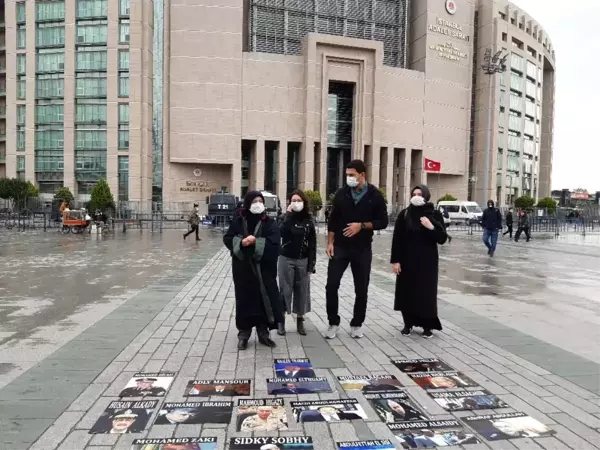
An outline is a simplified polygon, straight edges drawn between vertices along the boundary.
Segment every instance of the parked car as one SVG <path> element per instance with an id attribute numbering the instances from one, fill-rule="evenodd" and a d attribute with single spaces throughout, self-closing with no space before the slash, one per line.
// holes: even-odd
<path id="1" fill-rule="evenodd" d="M 437 204 L 438 208 L 442 205 L 448 212 L 451 223 L 457 223 L 474 224 L 479 222 L 482 216 L 483 212 L 481 208 L 476 202 L 464 201 L 442 201 Z"/>

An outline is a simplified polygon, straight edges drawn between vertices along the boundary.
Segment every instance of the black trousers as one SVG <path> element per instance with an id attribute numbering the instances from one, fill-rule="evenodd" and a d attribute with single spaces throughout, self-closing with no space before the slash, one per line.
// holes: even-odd
<path id="1" fill-rule="evenodd" d="M 511 224 L 507 224 L 507 231 L 502 234 L 505 235 L 509 234 L 509 236 L 512 240 L 513 234 L 513 225 Z"/>
<path id="2" fill-rule="evenodd" d="M 526 236 L 526 240 L 528 241 L 531 239 L 530 232 L 530 227 L 518 227 L 515 237 L 515 241 L 517 241 L 519 240 L 522 233 L 523 232 L 524 232 Z"/>
<path id="3" fill-rule="evenodd" d="M 326 308 L 328 317 L 329 325 L 340 325 L 341 319 L 339 315 L 339 300 L 338 291 L 344 274 L 349 264 L 351 268 L 355 289 L 355 300 L 352 319 L 350 325 L 358 327 L 362 326 L 366 316 L 368 293 L 370 278 L 372 258 L 372 250 L 370 246 L 366 248 L 352 249 L 335 247 L 334 252 L 334 256 L 329 260 L 326 290 Z"/>
<path id="4" fill-rule="evenodd" d="M 199 239 L 199 226 L 197 225 L 191 225 L 191 228 L 189 232 L 184 235 L 184 237 L 186 237 L 195 232 L 195 236 L 198 241 Z"/>
<path id="5" fill-rule="evenodd" d="M 265 325 L 261 325 L 256 327 L 258 337 L 259 336 L 266 337 L 268 338 L 270 334 L 269 331 L 268 327 Z M 242 329 L 238 330 L 238 338 L 241 339 L 246 339 L 246 340 L 250 339 L 252 332 L 252 328 L 248 329 Z"/>

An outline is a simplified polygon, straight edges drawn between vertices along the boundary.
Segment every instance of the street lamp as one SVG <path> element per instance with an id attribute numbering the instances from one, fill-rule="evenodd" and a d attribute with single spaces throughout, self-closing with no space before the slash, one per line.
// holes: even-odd
<path id="1" fill-rule="evenodd" d="M 502 56 L 503 50 L 498 51 L 492 57 L 492 51 L 489 47 L 485 52 L 482 68 L 485 75 L 490 75 L 489 92 L 489 105 L 487 121 L 487 133 L 485 159 L 484 182 L 483 196 L 481 205 L 485 205 L 487 201 L 486 195 L 488 190 L 489 180 L 489 172 L 491 144 L 491 131 L 493 90 L 492 89 L 492 77 L 496 74 L 506 72 L 506 61 L 508 57 L 508 54 Z"/>

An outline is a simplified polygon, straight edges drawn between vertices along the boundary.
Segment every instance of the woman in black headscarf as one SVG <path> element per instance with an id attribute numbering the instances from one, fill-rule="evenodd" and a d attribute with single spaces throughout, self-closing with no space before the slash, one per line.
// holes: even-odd
<path id="1" fill-rule="evenodd" d="M 238 349 L 245 350 L 252 332 L 252 328 L 256 326 L 259 343 L 271 347 L 276 347 L 275 342 L 271 340 L 269 330 L 274 329 L 284 320 L 283 306 L 279 296 L 277 281 L 277 263 L 280 245 L 280 232 L 276 222 L 265 214 L 264 198 L 259 191 L 251 191 L 244 197 L 244 203 L 239 215 L 233 221 L 223 239 L 232 256 L 232 271 L 235 288 L 236 302 L 236 325 L 238 329 Z"/>
<path id="2" fill-rule="evenodd" d="M 428 338 L 433 337 L 432 330 L 443 330 L 437 314 L 438 256 L 437 246 L 446 243 L 447 235 L 445 231 L 443 217 L 430 202 L 430 191 L 424 184 L 414 188 L 411 193 L 411 204 L 398 215 L 395 226 L 392 245 L 391 262 L 394 271 L 397 275 L 394 309 L 402 312 L 404 323 L 403 335 L 410 335 L 413 326 L 424 328 L 423 337 Z"/>

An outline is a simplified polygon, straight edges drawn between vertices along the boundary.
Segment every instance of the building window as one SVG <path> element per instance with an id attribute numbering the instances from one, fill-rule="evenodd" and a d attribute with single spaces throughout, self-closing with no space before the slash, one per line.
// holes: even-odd
<path id="1" fill-rule="evenodd" d="M 26 123 L 26 105 L 17 105 L 17 125 L 25 125 Z"/>
<path id="2" fill-rule="evenodd" d="M 120 72 L 119 74 L 118 87 L 118 96 L 121 97 L 129 97 L 129 73 L 127 72 Z"/>
<path id="3" fill-rule="evenodd" d="M 502 36 L 502 41 L 507 42 L 507 33 L 504 33 L 503 31 Z"/>
<path id="4" fill-rule="evenodd" d="M 516 93 L 512 92 L 511 91 L 510 98 L 510 109 L 514 111 L 521 112 L 522 112 L 523 108 L 523 97 Z"/>
<path id="5" fill-rule="evenodd" d="M 36 36 L 36 47 L 64 47 L 65 41 L 65 28 L 63 24 L 58 25 L 53 23 L 40 23 L 37 25 Z"/>
<path id="6" fill-rule="evenodd" d="M 17 140 L 16 147 L 17 151 L 25 151 L 25 136 L 26 114 L 26 105 L 17 105 Z"/>
<path id="7" fill-rule="evenodd" d="M 94 99 L 77 99 L 76 104 L 75 122 L 78 124 L 90 124 L 105 125 L 107 121 L 107 106 L 106 101 Z"/>
<path id="8" fill-rule="evenodd" d="M 76 58 L 76 71 L 105 71 L 107 68 L 107 53 L 106 49 L 95 47 L 81 47 L 77 49 Z"/>
<path id="9" fill-rule="evenodd" d="M 129 199 L 128 191 L 129 187 L 129 156 L 118 156 L 118 201 L 128 201 Z"/>
<path id="10" fill-rule="evenodd" d="M 118 145 L 119 150 L 129 150 L 129 113 L 130 109 L 129 104 L 123 103 L 125 104 L 119 104 L 119 140 Z"/>
<path id="11" fill-rule="evenodd" d="M 65 5 L 64 1 L 38 1 L 36 3 L 36 19 L 38 22 L 47 21 L 64 21 L 65 17 Z"/>
<path id="12" fill-rule="evenodd" d="M 517 92 L 522 93 L 524 90 L 524 78 L 519 75 L 515 73 L 511 73 L 510 76 L 510 89 Z"/>
<path id="13" fill-rule="evenodd" d="M 25 156 L 17 156 L 17 166 L 16 170 L 18 174 L 19 173 L 24 174 L 25 170 Z M 22 178 L 20 175 L 18 178 Z"/>
<path id="14" fill-rule="evenodd" d="M 106 129 L 90 126 L 77 127 L 75 134 L 75 149 L 78 150 L 95 149 L 102 150 L 106 150 L 107 146 Z"/>
<path id="15" fill-rule="evenodd" d="M 37 55 L 37 73 L 43 73 L 64 72 L 64 61 L 65 55 L 64 51 L 59 51 L 57 52 L 54 48 L 50 51 L 39 51 Z"/>
<path id="16" fill-rule="evenodd" d="M 36 98 L 62 98 L 64 95 L 64 75 L 55 73 L 56 74 L 46 74 L 38 75 L 36 81 Z"/>
<path id="17" fill-rule="evenodd" d="M 129 17 L 130 15 L 130 0 L 119 0 L 119 16 L 122 17 Z"/>
<path id="18" fill-rule="evenodd" d="M 523 57 L 513 52 L 512 54 L 511 52 L 511 70 L 518 72 L 521 74 L 523 74 L 525 70 L 525 61 Z"/>
<path id="19" fill-rule="evenodd" d="M 118 67 L 119 71 L 129 71 L 130 66 L 129 63 L 129 50 L 120 50 L 119 53 L 119 58 Z"/>
<path id="20" fill-rule="evenodd" d="M 78 23 L 76 41 L 77 44 L 107 44 L 107 21 L 103 20 L 98 20 L 96 21 L 87 21 Z"/>
<path id="21" fill-rule="evenodd" d="M 21 75 L 26 73 L 26 55 L 24 54 L 18 54 L 16 59 L 17 65 L 17 75 Z"/>
<path id="22" fill-rule="evenodd" d="M 25 49 L 26 47 L 26 26 L 24 25 L 18 25 L 17 28 L 16 45 L 17 49 Z"/>
<path id="23" fill-rule="evenodd" d="M 106 151 L 83 150 L 83 151 L 75 151 L 75 177 L 78 183 L 78 193 L 90 193 L 93 186 L 100 178 L 106 178 Z"/>
<path id="24" fill-rule="evenodd" d="M 36 106 L 36 117 L 35 115 L 36 125 L 57 124 L 55 123 L 62 124 L 64 121 L 64 107 L 62 103 L 52 104 L 54 103 L 46 104 L 40 102 L 48 102 L 48 100 L 40 100 Z"/>
<path id="25" fill-rule="evenodd" d="M 64 130 L 62 125 L 40 125 L 36 126 L 35 141 L 35 150 L 57 150 L 64 151 Z"/>
<path id="26" fill-rule="evenodd" d="M 26 21 L 26 7 L 25 2 L 20 2 L 16 3 L 16 22 L 19 23 L 25 23 Z"/>
<path id="27" fill-rule="evenodd" d="M 105 72 L 84 72 L 76 74 L 76 97 L 85 97 L 106 98 L 107 94 L 107 80 Z"/>
<path id="28" fill-rule="evenodd" d="M 128 44 L 130 41 L 130 23 L 128 19 L 122 19 L 121 21 L 120 19 L 119 30 L 119 43 L 124 44 Z"/>
<path id="29" fill-rule="evenodd" d="M 299 163 L 301 145 L 300 143 L 292 142 L 288 142 L 287 149 L 287 195 L 291 194 L 298 186 L 298 181 L 299 171 L 300 161 Z"/>
<path id="30" fill-rule="evenodd" d="M 512 39 L 512 43 L 514 47 L 518 47 L 517 48 L 522 50 L 524 47 L 524 46 L 523 42 L 518 39 L 514 37 Z"/>
<path id="31" fill-rule="evenodd" d="M 64 170 L 64 154 L 62 150 L 36 150 L 35 155 L 35 173 L 62 173 Z M 56 181 L 52 182 L 48 183 L 46 181 L 42 184 L 46 185 L 48 190 L 53 189 L 49 186 L 55 185 Z M 40 177 L 38 176 L 38 182 Z"/>
<path id="32" fill-rule="evenodd" d="M 107 0 L 77 0 L 77 19 L 100 18 L 106 18 L 108 11 L 108 4 Z"/>
<path id="33" fill-rule="evenodd" d="M 21 75 L 17 77 L 17 99 L 22 100 L 26 99 L 26 79 L 25 75 Z"/>

